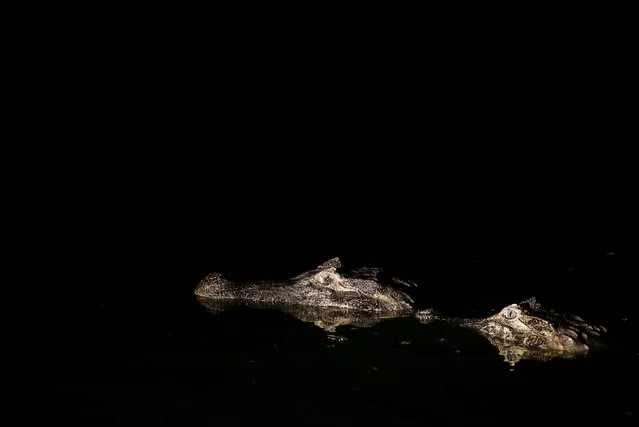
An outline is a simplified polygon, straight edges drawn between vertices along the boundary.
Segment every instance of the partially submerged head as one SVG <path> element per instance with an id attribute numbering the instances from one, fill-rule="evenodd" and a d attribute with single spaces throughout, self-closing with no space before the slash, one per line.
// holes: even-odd
<path id="1" fill-rule="evenodd" d="M 412 305 L 413 301 L 408 295 L 401 291 L 380 283 L 380 269 L 364 268 L 343 272 L 339 258 L 334 258 L 309 271 L 292 278 L 279 281 L 269 281 L 234 283 L 225 279 L 218 273 L 211 273 L 201 280 L 195 290 L 196 295 L 210 299 L 279 304 L 292 304 L 321 307 L 332 307 L 347 310 L 368 312 L 405 314 L 413 311 Z"/>
<path id="2" fill-rule="evenodd" d="M 512 304 L 505 307 L 497 314 L 481 319 L 467 320 L 464 325 L 472 328 L 490 338 L 510 344 L 545 350 L 561 352 L 582 353 L 587 352 L 592 339 L 605 332 L 605 328 L 587 325 L 579 316 L 558 314 L 550 311 L 543 310 L 533 297 L 518 304 Z"/>

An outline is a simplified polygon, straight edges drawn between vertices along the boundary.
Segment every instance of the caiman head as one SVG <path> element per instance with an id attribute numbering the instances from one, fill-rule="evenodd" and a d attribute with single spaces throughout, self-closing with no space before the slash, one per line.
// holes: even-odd
<path id="1" fill-rule="evenodd" d="M 541 309 L 534 296 L 517 304 L 508 305 L 496 314 L 485 318 L 471 319 L 448 318 L 441 316 L 436 311 L 426 310 L 416 313 L 417 318 L 425 324 L 435 320 L 442 320 L 457 325 L 475 330 L 489 340 L 493 346 L 497 347 L 506 361 L 513 364 L 522 359 L 549 360 L 556 357 L 569 358 L 587 354 L 590 346 L 601 334 L 607 332 L 604 327 L 591 326 L 578 316 L 567 314 L 561 314 Z"/>
<path id="2" fill-rule="evenodd" d="M 467 321 L 466 326 L 472 327 L 484 335 L 505 341 L 537 348 L 562 351 L 569 350 L 588 349 L 588 343 L 605 331 L 603 327 L 590 326 L 580 317 L 573 315 L 557 314 L 550 311 L 542 310 L 534 297 L 517 304 L 512 304 L 505 307 L 498 313 L 487 318 Z"/>
<path id="3" fill-rule="evenodd" d="M 462 325 L 476 330 L 490 340 L 492 344 L 500 348 L 507 360 L 514 357 L 518 360 L 522 358 L 548 359 L 552 357 L 569 357 L 587 353 L 595 338 L 606 332 L 604 327 L 591 326 L 578 316 L 566 314 L 559 314 L 541 309 L 540 305 L 534 297 L 518 303 L 506 306 L 497 314 L 481 319 L 470 319 L 463 321 Z"/>
<path id="4" fill-rule="evenodd" d="M 331 307 L 346 310 L 390 314 L 407 314 L 413 312 L 411 297 L 386 283 L 381 283 L 381 269 L 365 268 L 343 271 L 339 258 L 333 258 L 312 270 L 282 281 L 268 281 L 235 283 L 225 279 L 218 273 L 210 273 L 200 281 L 194 292 L 199 297 L 217 300 L 272 304 L 288 304 L 321 307 Z M 413 284 L 396 279 L 395 282 L 404 286 L 416 286 Z"/>

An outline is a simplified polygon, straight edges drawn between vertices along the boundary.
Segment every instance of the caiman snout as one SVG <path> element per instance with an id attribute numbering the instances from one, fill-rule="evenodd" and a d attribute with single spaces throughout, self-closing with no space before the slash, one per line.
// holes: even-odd
<path id="1" fill-rule="evenodd" d="M 229 288 L 232 283 L 228 280 L 223 278 L 220 273 L 214 272 L 204 277 L 197 285 L 194 291 L 195 295 L 211 298 L 213 297 L 218 298 L 230 298 L 232 294 Z"/>

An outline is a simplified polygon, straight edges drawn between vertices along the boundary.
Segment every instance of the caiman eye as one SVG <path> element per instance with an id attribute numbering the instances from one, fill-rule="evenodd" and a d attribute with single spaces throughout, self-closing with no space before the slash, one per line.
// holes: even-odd
<path id="1" fill-rule="evenodd" d="M 504 317 L 506 317 L 508 319 L 513 319 L 517 317 L 517 313 L 515 310 L 511 309 L 508 309 L 504 311 Z"/>
<path id="2" fill-rule="evenodd" d="M 336 281 L 336 279 L 333 275 L 329 274 L 327 274 L 320 277 L 320 283 L 325 286 L 329 286 L 333 285 Z"/>

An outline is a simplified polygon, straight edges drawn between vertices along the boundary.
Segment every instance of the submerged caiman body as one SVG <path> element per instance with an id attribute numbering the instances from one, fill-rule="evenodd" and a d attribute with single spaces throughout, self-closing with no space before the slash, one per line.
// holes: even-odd
<path id="1" fill-rule="evenodd" d="M 489 340 L 491 344 L 499 349 L 501 354 L 507 362 L 513 364 L 522 359 L 548 360 L 556 357 L 569 358 L 587 354 L 591 345 L 597 342 L 597 338 L 606 331 L 605 327 L 588 325 L 583 319 L 577 316 L 568 314 L 561 314 L 551 311 L 542 309 L 540 304 L 533 297 L 516 304 L 512 304 L 505 307 L 497 314 L 483 318 L 455 318 L 442 316 L 432 310 L 425 310 L 416 313 L 417 318 L 426 323 L 436 320 L 444 321 L 455 325 L 474 330 Z"/>
<path id="2" fill-rule="evenodd" d="M 334 308 L 348 311 L 399 315 L 413 312 L 413 299 L 402 291 L 380 283 L 380 269 L 364 268 L 342 272 L 340 259 L 333 258 L 314 269 L 284 281 L 265 281 L 246 283 L 234 283 L 224 278 L 218 273 L 211 273 L 201 280 L 194 291 L 197 296 L 211 300 L 274 305 L 294 305 L 324 308 Z M 397 283 L 406 285 L 406 282 L 396 280 Z"/>

